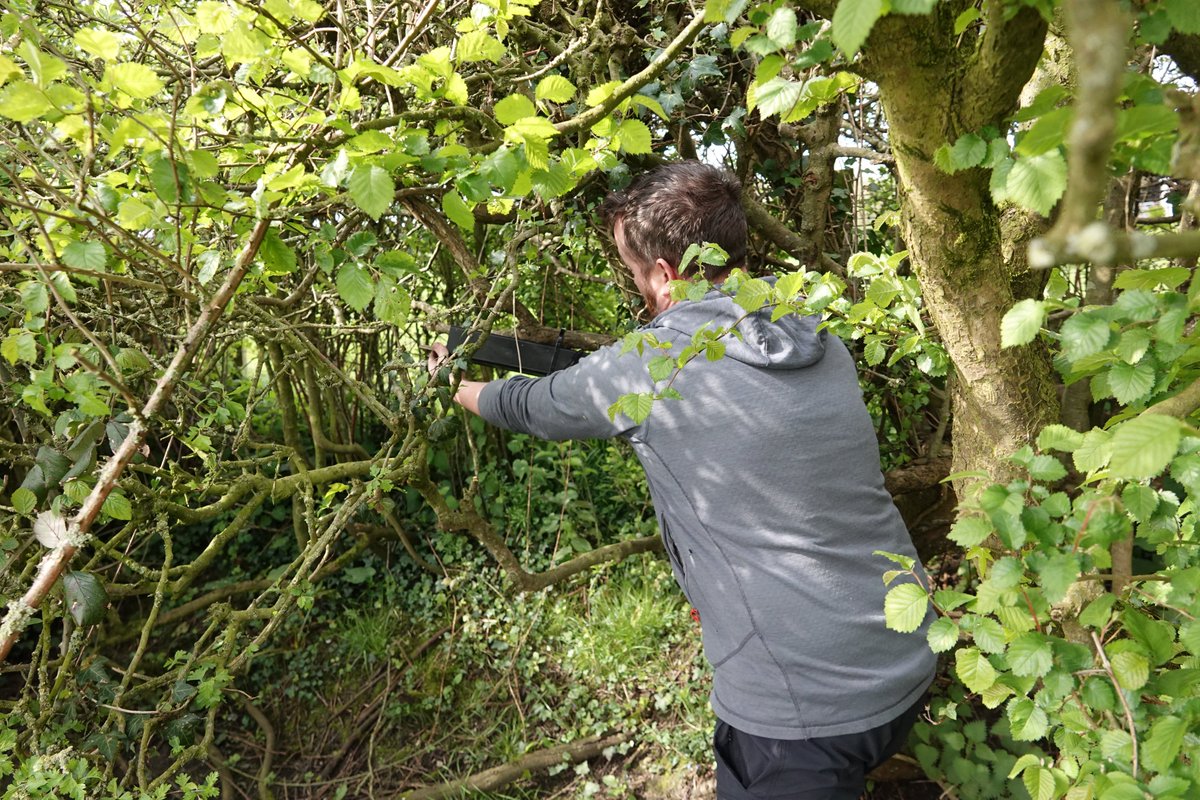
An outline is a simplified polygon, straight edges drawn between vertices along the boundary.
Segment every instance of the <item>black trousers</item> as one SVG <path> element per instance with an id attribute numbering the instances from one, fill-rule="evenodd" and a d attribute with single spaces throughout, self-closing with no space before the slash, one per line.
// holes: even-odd
<path id="1" fill-rule="evenodd" d="M 866 774 L 893 755 L 902 747 L 924 702 L 923 698 L 892 721 L 861 733 L 797 740 L 782 740 L 756 736 L 736 729 L 721 721 L 717 723 L 714 740 L 718 800 L 856 800 L 865 790 Z"/>

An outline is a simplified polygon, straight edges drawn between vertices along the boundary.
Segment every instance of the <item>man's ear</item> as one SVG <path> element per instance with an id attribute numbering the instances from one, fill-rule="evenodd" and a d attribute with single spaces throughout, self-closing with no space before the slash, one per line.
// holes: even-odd
<path id="1" fill-rule="evenodd" d="M 665 276 L 667 282 L 680 279 L 680 276 L 675 266 L 665 260 L 659 257 L 654 264 L 654 269 L 662 272 Z"/>

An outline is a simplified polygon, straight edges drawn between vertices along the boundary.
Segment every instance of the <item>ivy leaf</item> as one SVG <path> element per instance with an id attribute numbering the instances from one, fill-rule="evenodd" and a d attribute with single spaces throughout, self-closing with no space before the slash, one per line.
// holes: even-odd
<path id="1" fill-rule="evenodd" d="M 105 609 L 109 601 L 103 585 L 95 576 L 88 572 L 73 570 L 65 575 L 63 579 L 64 594 L 68 609 L 78 626 L 82 627 L 95 624 L 103 620 Z"/>
<path id="2" fill-rule="evenodd" d="M 995 670 L 984 654 L 974 647 L 969 647 L 956 651 L 955 656 L 955 673 L 967 688 L 971 691 L 977 693 L 984 691 L 995 683 L 997 675 Z"/>
<path id="3" fill-rule="evenodd" d="M 138 99 L 148 99 L 158 94 L 162 91 L 164 84 L 155 71 L 147 65 L 138 63 L 123 63 L 110 65 L 105 72 L 106 81 L 129 96 Z"/>
<path id="4" fill-rule="evenodd" d="M 948 617 L 941 617 L 932 623 L 927 633 L 927 641 L 931 650 L 936 653 L 946 652 L 954 647 L 959 642 L 959 629 L 954 620 Z"/>
<path id="5" fill-rule="evenodd" d="M 1047 217 L 1066 189 L 1067 167 L 1065 159 L 1058 149 L 1050 152 L 1016 161 L 1008 175 L 1005 187 L 1008 198 L 1016 204 Z"/>
<path id="6" fill-rule="evenodd" d="M 362 312 L 374 298 L 375 288 L 371 275 L 367 269 L 360 265 L 353 262 L 346 262 L 339 270 L 336 281 L 338 293 L 345 303 L 357 312 Z"/>
<path id="7" fill-rule="evenodd" d="M 565 103 L 570 101 L 577 91 L 577 87 L 569 80 L 559 75 L 548 75 L 538 83 L 535 93 L 536 100 L 546 100 L 557 103 Z"/>
<path id="8" fill-rule="evenodd" d="M 832 18 L 832 40 L 843 52 L 852 57 L 857 53 L 867 38 L 871 30 L 883 11 L 883 0 L 840 0 Z"/>
<path id="9" fill-rule="evenodd" d="M 1044 323 L 1046 315 L 1046 310 L 1044 302 L 1032 299 L 1026 299 L 1019 302 L 1004 315 L 1001 325 L 1001 344 L 1003 348 L 1007 348 L 1027 344 L 1034 339 Z"/>
<path id="10" fill-rule="evenodd" d="M 373 165 L 362 165 L 355 168 L 348 178 L 347 185 L 351 198 L 359 208 L 374 220 L 378 220 L 391 206 L 395 190 L 394 184 L 388 172 L 381 167 Z"/>
<path id="11" fill-rule="evenodd" d="M 1142 479 L 1156 476 L 1164 470 L 1175 455 L 1182 434 L 1179 421 L 1172 416 L 1145 413 L 1118 426 L 1113 434 L 1110 470 L 1115 476 L 1132 479 Z"/>
<path id="12" fill-rule="evenodd" d="M 928 595 L 922 587 L 915 583 L 908 582 L 892 587 L 885 596 L 884 610 L 886 626 L 890 629 L 903 633 L 911 633 L 919 628 L 925 617 L 928 606 Z"/>

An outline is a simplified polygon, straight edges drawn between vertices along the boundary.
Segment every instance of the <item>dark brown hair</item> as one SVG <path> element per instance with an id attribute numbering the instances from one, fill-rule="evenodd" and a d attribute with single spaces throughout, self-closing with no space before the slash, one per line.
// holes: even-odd
<path id="1" fill-rule="evenodd" d="M 704 277 L 710 281 L 733 267 L 743 266 L 747 249 L 747 221 L 741 202 L 741 185 L 737 178 L 727 171 L 696 161 L 682 161 L 657 168 L 635 178 L 625 191 L 611 193 L 598 210 L 611 233 L 618 219 L 622 221 L 625 244 L 629 250 L 651 265 L 660 257 L 677 268 L 688 245 L 710 242 L 721 246 L 729 255 L 726 265 L 704 265 Z M 698 265 L 694 260 L 688 267 L 685 277 L 694 274 Z"/>

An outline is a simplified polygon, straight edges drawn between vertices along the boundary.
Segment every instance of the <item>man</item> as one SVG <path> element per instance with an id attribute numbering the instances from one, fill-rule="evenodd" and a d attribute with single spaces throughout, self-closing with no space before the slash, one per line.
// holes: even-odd
<path id="1" fill-rule="evenodd" d="M 841 340 L 817 330 L 818 318 L 786 317 L 773 324 L 766 308 L 739 323 L 740 338 L 727 334 L 724 359 L 693 359 L 673 382 L 683 399 L 658 401 L 641 425 L 621 415 L 611 420 L 607 409 L 624 394 L 655 391 L 643 357 L 612 345 L 549 377 L 461 383 L 455 400 L 493 424 L 548 439 L 623 437 L 630 442 L 646 472 L 666 551 L 677 581 L 700 616 L 705 654 L 714 668 L 711 703 L 719 720 L 714 739 L 719 800 L 858 798 L 865 786 L 865 774 L 901 747 L 933 674 L 935 658 L 921 636 L 888 631 L 883 618 L 885 560 L 872 554 L 877 549 L 916 557 L 908 532 L 883 485 L 875 433 L 858 385 L 853 360 Z M 692 243 L 715 242 L 729 254 L 728 263 L 705 277 L 718 283 L 745 260 L 747 231 L 738 181 L 721 170 L 694 161 L 669 165 L 637 178 L 626 192 L 610 195 L 602 208 L 618 251 L 655 318 L 644 328 L 679 352 L 702 326 L 728 327 L 744 312 L 717 289 L 697 302 L 672 300 L 670 287 L 685 249 Z"/>

